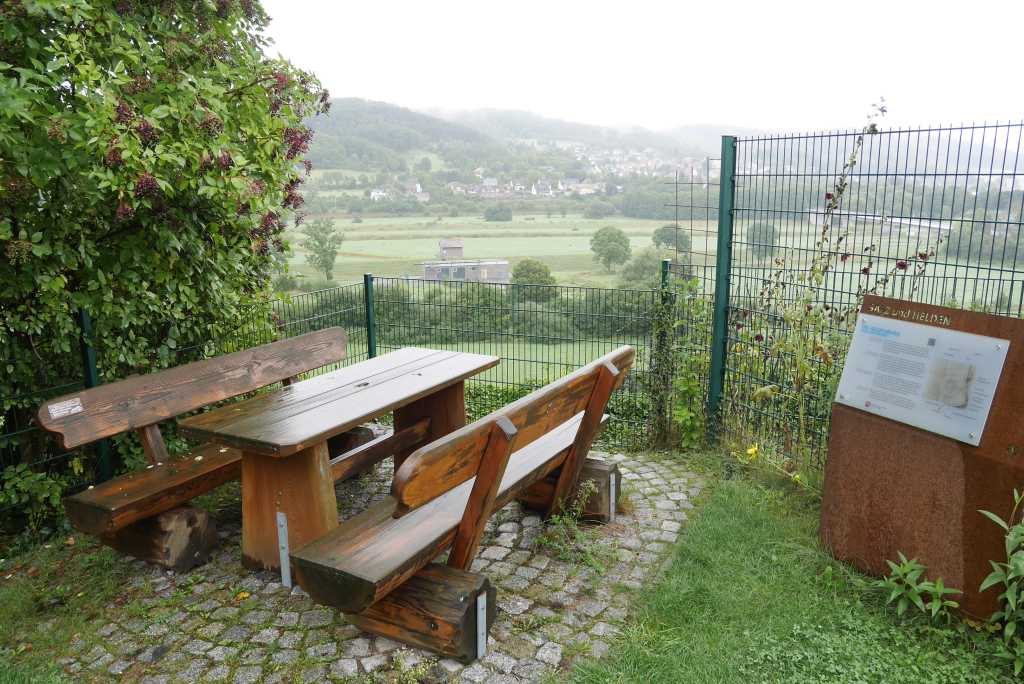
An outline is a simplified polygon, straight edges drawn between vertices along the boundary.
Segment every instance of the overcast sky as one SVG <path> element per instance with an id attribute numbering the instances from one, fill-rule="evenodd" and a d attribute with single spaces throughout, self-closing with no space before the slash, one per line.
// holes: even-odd
<path id="1" fill-rule="evenodd" d="M 658 129 L 705 123 L 792 130 L 859 126 L 878 95 L 885 95 L 891 112 L 886 125 L 1018 119 L 1024 116 L 1024 40 L 1024 1 L 978 0 L 967 2 L 890 0 L 749 2 L 734 0 L 590 1 L 562 0 L 498 2 L 360 0 L 263 0 L 272 20 L 269 31 L 279 53 L 317 74 L 334 96 L 352 96 L 389 102 L 417 109 L 469 109 L 486 107 L 528 110 L 547 116 L 605 125 L 635 124 Z"/>

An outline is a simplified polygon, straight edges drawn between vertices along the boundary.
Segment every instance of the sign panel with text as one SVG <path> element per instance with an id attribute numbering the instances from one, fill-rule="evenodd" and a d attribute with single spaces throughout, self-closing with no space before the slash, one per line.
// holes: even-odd
<path id="1" fill-rule="evenodd" d="M 837 402 L 976 446 L 980 442 L 1007 354 L 1010 341 L 863 313 L 857 318 L 857 325 L 845 363 L 836 398 Z"/>

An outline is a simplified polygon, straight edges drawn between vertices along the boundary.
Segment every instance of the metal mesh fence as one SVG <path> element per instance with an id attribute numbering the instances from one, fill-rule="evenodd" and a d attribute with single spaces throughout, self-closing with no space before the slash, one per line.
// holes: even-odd
<path id="1" fill-rule="evenodd" d="M 871 292 L 913 301 L 980 310 L 1001 315 L 1020 316 L 1024 302 L 1024 254 L 1019 237 L 1024 196 L 1021 139 L 1023 123 L 952 127 L 859 131 L 737 139 L 735 146 L 735 186 L 728 284 L 729 309 L 723 413 L 759 439 L 776 441 L 787 451 L 810 459 L 814 468 L 823 464 L 831 403 L 848 343 L 856 306 L 864 294 Z"/>
<path id="2" fill-rule="evenodd" d="M 622 389 L 616 393 L 608 409 L 612 420 L 602 436 L 603 443 L 633 449 L 644 444 L 644 428 L 649 412 L 649 400 L 644 390 L 650 368 L 652 315 L 658 293 L 652 290 L 625 290 L 539 285 L 517 285 L 394 278 L 373 278 L 373 291 L 378 351 L 383 352 L 407 346 L 424 346 L 500 356 L 500 365 L 467 382 L 467 407 L 471 418 L 480 417 L 626 343 L 637 348 L 637 362 Z"/>

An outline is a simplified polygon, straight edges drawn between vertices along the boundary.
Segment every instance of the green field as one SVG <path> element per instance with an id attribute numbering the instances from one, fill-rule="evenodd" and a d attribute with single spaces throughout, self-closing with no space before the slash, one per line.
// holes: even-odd
<path id="1" fill-rule="evenodd" d="M 340 283 L 355 281 L 368 271 L 381 276 L 421 275 L 420 262 L 437 258 L 439 239 L 445 237 L 464 237 L 465 257 L 471 259 L 507 258 L 514 264 L 523 258 L 535 258 L 547 263 L 560 284 L 577 285 L 611 286 L 617 283 L 617 275 L 606 271 L 593 261 L 589 241 L 594 232 L 606 225 L 616 226 L 628 234 L 634 253 L 652 245 L 650 236 L 665 221 L 611 217 L 604 219 L 586 219 L 579 215 L 559 216 L 517 216 L 511 222 L 486 222 L 479 216 L 453 218 L 407 217 L 364 218 L 361 223 L 354 223 L 349 219 L 335 219 L 335 225 L 346 235 L 335 268 L 334 279 Z M 308 277 L 317 277 L 306 261 L 306 254 L 301 245 L 301 234 L 292 231 L 288 235 L 293 251 L 290 266 L 293 273 Z"/>

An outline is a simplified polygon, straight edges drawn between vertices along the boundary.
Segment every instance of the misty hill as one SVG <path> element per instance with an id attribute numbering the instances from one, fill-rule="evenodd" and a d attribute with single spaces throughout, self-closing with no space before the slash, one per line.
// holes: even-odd
<path id="1" fill-rule="evenodd" d="M 312 118 L 308 123 L 315 133 L 309 156 L 316 167 L 395 171 L 405 170 L 410 154 L 431 152 L 443 157 L 447 155 L 455 157 L 469 154 L 488 159 L 503 153 L 501 146 L 476 130 L 432 116 L 390 104 L 353 98 L 333 99 L 329 115 Z"/>

